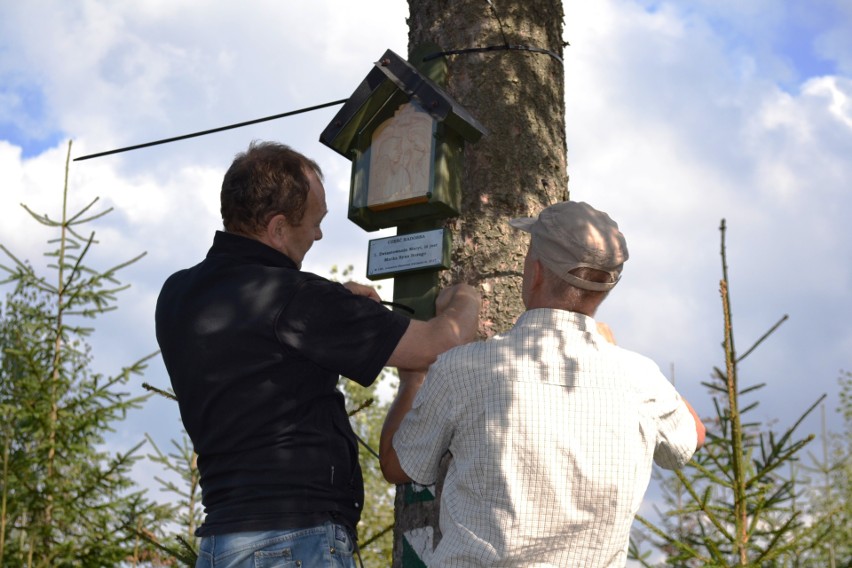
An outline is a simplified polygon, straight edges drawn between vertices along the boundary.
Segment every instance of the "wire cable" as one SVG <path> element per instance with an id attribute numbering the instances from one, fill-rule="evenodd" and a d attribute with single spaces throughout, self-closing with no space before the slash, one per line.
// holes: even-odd
<path id="1" fill-rule="evenodd" d="M 81 161 L 154 146 L 211 134 L 308 112 L 345 103 L 349 99 L 342 99 L 297 110 L 193 133 L 158 140 L 78 157 L 72 161 Z M 562 57 L 551 50 L 529 46 L 509 44 L 504 29 L 503 23 L 496 9 L 491 0 L 486 0 L 494 17 L 498 23 L 501 35 L 504 43 L 500 45 L 444 51 L 427 55 L 421 60 L 424 62 L 450 55 L 495 51 L 525 51 L 546 54 L 557 60 L 560 64 L 564 63 Z M 405 306 L 395 306 L 407 310 L 414 311 Z M 566 41 L 563 45 L 570 45 Z"/>
<path id="2" fill-rule="evenodd" d="M 514 45 L 509 43 L 506 35 L 503 23 L 496 8 L 491 0 L 486 0 L 489 7 L 494 18 L 498 24 L 500 33 L 503 40 L 503 44 L 476 48 L 471 48 L 451 50 L 430 54 L 424 57 L 422 61 L 425 62 L 445 56 L 494 51 L 509 51 L 513 50 L 547 54 L 558 61 L 560 64 L 564 64 L 562 57 L 551 50 L 522 45 Z"/>
<path id="3" fill-rule="evenodd" d="M 470 53 L 507 50 L 512 50 L 527 51 L 546 54 L 554 58 L 562 64 L 563 60 L 559 55 L 552 51 L 547 49 L 521 45 L 497 45 L 485 47 L 451 50 L 430 54 L 423 58 L 424 62 L 444 56 Z"/>
<path id="4" fill-rule="evenodd" d="M 193 133 L 159 140 L 112 150 L 79 157 L 72 161 L 80 161 L 153 146 L 182 140 L 246 126 L 312 111 L 345 103 L 349 99 L 342 99 L 306 108 L 257 119 Z"/>

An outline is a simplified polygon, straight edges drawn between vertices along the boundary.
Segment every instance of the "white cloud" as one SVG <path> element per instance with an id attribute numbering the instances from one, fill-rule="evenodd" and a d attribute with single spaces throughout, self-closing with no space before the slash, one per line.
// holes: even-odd
<path id="1" fill-rule="evenodd" d="M 786 396 L 807 380 L 822 392 L 836 393 L 837 368 L 849 366 L 848 356 L 838 356 L 850 338 L 836 313 L 850 311 L 852 241 L 847 226 L 852 200 L 846 189 L 852 176 L 852 134 L 847 124 L 848 76 L 823 76 L 805 80 L 796 90 L 781 88 L 787 76 L 781 67 L 763 63 L 782 56 L 730 41 L 738 35 L 695 10 L 688 14 L 668 3 L 648 12 L 631 3 L 566 4 L 567 36 L 572 45 L 566 49 L 567 132 L 572 198 L 586 200 L 610 212 L 626 232 L 631 253 L 623 282 L 606 303 L 601 316 L 611 322 L 621 343 L 650 354 L 664 369 L 673 362 L 687 395 L 703 414 L 713 410 L 699 384 L 721 360 L 719 221 L 725 217 L 735 328 L 744 350 L 786 312 L 792 318 L 750 358 L 743 380 L 756 380 L 750 370 L 772 378 L 760 410 L 770 417 L 791 416 L 805 408 L 802 395 Z M 745 18 L 739 26 L 765 26 Z M 751 38 L 772 37 L 772 28 Z M 727 11 L 726 22 L 742 16 Z M 813 330 L 826 330 L 817 340 Z"/>

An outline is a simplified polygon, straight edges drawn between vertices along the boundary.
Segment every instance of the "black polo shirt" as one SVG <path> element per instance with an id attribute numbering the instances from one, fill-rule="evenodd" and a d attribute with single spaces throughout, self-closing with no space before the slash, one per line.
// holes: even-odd
<path id="1" fill-rule="evenodd" d="M 340 284 L 297 269 L 291 259 L 257 240 L 219 231 L 204 262 L 173 274 L 164 284 L 156 306 L 156 336 L 179 404 L 182 420 L 197 453 L 206 520 L 197 535 L 293 528 L 337 517 L 354 527 L 359 520 L 364 498 L 357 443 L 346 412 L 343 395 L 336 387 L 340 375 L 367 386 L 373 383 L 409 325 L 408 319 L 365 297 L 352 294 Z"/>

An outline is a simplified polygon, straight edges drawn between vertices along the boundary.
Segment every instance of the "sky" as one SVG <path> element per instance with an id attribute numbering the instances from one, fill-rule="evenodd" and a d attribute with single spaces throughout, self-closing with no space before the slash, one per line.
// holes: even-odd
<path id="1" fill-rule="evenodd" d="M 779 432 L 789 426 L 823 393 L 828 395 L 825 411 L 828 429 L 839 432 L 843 424 L 836 410 L 840 370 L 852 370 L 852 191 L 852 5 L 846 0 L 663 1 L 601 0 L 565 3 L 566 130 L 571 197 L 610 213 L 625 233 L 631 253 L 621 282 L 597 314 L 612 327 L 619 344 L 652 357 L 703 417 L 714 415 L 712 398 L 702 384 L 722 362 L 720 222 L 725 218 L 729 277 L 736 347 L 741 354 L 785 314 L 790 318 L 739 366 L 741 385 L 767 384 L 744 400 L 761 402 L 751 415 Z M 30 2 L 0 1 L 0 243 L 40 268 L 52 232 L 35 223 L 20 206 L 59 216 L 68 141 L 76 157 L 282 113 L 347 98 L 386 49 L 407 54 L 407 3 L 391 0 L 211 3 L 198 0 L 141 0 L 134 2 L 41 0 Z M 308 254 L 303 269 L 327 275 L 332 266 L 355 266 L 354 279 L 366 282 L 367 241 L 392 232 L 367 233 L 346 219 L 350 162 L 317 141 L 339 107 L 164 145 L 71 164 L 69 210 L 76 211 L 98 197 L 96 208 L 115 210 L 89 227 L 99 242 L 89 262 L 104 269 L 144 252 L 146 256 L 120 274 L 130 288 L 119 296 L 119 309 L 98 319 L 92 342 L 95 369 L 108 375 L 157 349 L 152 312 L 161 285 L 170 273 L 201 261 L 220 223 L 218 197 L 222 176 L 234 156 L 254 140 L 279 140 L 316 159 L 324 170 L 329 210 L 322 239 Z M 155 398 L 118 425 L 108 444 L 129 449 L 149 433 L 163 448 L 181 435 L 176 404 Z M 142 393 L 142 380 L 164 389 L 170 383 L 158 356 L 141 378 L 132 379 L 128 392 Z M 801 425 L 801 435 L 821 432 L 819 410 Z M 162 472 L 143 463 L 136 474 L 145 484 Z M 387 281 L 379 292 L 390 300 Z"/>

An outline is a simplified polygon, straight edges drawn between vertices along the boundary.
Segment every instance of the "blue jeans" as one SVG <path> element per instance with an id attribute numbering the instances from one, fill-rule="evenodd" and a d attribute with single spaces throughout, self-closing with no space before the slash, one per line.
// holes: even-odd
<path id="1" fill-rule="evenodd" d="M 343 525 L 327 522 L 322 525 L 308 528 L 278 531 L 243 532 L 202 537 L 196 568 L 356 568 L 354 553 L 354 543 L 348 530 Z"/>

